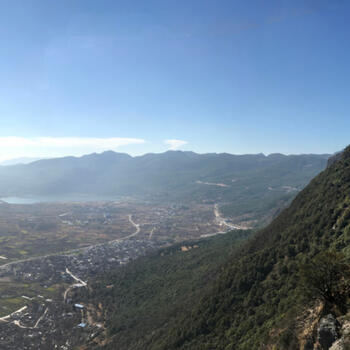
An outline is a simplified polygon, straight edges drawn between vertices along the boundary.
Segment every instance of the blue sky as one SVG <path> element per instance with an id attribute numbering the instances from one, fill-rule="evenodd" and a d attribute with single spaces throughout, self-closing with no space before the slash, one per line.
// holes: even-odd
<path id="1" fill-rule="evenodd" d="M 105 0 L 0 0 L 0 160 L 22 156 L 54 156 L 86 153 L 108 149 L 135 154 L 164 151 L 170 148 L 201 152 L 258 153 L 332 153 L 350 144 L 350 91 L 349 2 L 338 0 L 275 0 L 246 1 L 222 0 L 135 0 L 131 1 Z"/>

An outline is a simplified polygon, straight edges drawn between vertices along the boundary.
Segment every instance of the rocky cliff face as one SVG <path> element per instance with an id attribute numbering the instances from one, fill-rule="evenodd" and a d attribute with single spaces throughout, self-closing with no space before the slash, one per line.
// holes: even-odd
<path id="1" fill-rule="evenodd" d="M 331 314 L 328 314 L 320 320 L 317 330 L 317 347 L 321 350 L 328 350 L 332 345 L 339 337 L 340 324 L 336 318 Z"/>
<path id="2" fill-rule="evenodd" d="M 331 350 L 346 350 L 350 349 L 350 321 L 342 318 L 341 317 L 340 322 L 342 322 L 342 325 L 340 331 L 340 338 L 332 344 L 332 346 L 328 349 Z"/>
<path id="3" fill-rule="evenodd" d="M 299 319 L 299 326 L 297 330 L 300 347 L 298 348 L 301 350 L 350 350 L 350 313 L 345 315 L 336 317 L 336 315 L 329 313 L 324 316 L 324 305 L 320 304 L 306 311 Z M 269 348 L 271 349 L 275 349 L 275 344 Z"/>

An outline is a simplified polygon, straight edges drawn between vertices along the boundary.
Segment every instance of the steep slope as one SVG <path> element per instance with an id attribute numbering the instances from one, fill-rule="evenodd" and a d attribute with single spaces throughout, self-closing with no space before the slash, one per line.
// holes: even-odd
<path id="1" fill-rule="evenodd" d="M 287 209 L 265 229 L 260 232 L 242 251 L 239 258 L 232 260 L 221 275 L 209 297 L 204 298 L 193 311 L 190 318 L 183 318 L 169 333 L 167 339 L 160 340 L 153 348 L 174 349 L 258 349 L 269 343 L 274 329 L 280 329 L 276 336 L 277 349 L 298 349 L 299 345 L 293 323 L 300 310 L 292 309 L 300 302 L 297 288 L 299 283 L 298 271 L 301 263 L 323 250 L 332 249 L 342 251 L 349 257 L 350 229 L 350 148 L 346 148 L 340 160 L 334 163 L 315 179 L 296 197 L 291 206 Z"/>
<path id="2" fill-rule="evenodd" d="M 342 156 L 311 182 L 295 199 L 289 208 L 285 210 L 267 227 L 259 232 L 241 249 L 227 259 L 226 263 L 217 269 L 220 273 L 217 278 L 211 278 L 209 285 L 191 284 L 193 291 L 188 293 L 188 299 L 193 306 L 188 310 L 187 303 L 181 312 L 181 304 L 177 306 L 177 311 L 174 315 L 161 312 L 166 305 L 160 298 L 158 317 L 166 316 L 167 322 L 161 333 L 157 331 L 156 323 L 152 325 L 152 320 L 148 320 L 147 336 L 141 332 L 134 332 L 133 323 L 129 324 L 128 333 L 130 337 L 123 340 L 132 344 L 131 349 L 151 349 L 155 350 L 184 349 L 300 349 L 299 323 L 305 309 L 309 307 L 299 290 L 300 282 L 299 272 L 301 264 L 315 256 L 320 252 L 330 249 L 343 252 L 346 256 L 350 257 L 350 147 L 343 152 Z M 107 318 L 112 342 L 105 345 L 102 349 L 113 349 L 119 346 L 118 340 L 122 330 L 112 327 L 121 321 L 116 311 L 113 317 Z M 157 272 L 157 284 L 161 284 L 177 267 L 170 264 Z M 145 276 L 147 284 L 147 274 L 140 262 L 138 276 Z M 131 292 L 139 289 L 140 285 L 131 283 L 129 287 Z M 142 299 L 142 304 L 147 304 L 148 298 Z M 176 289 L 170 289 L 169 293 L 176 293 Z M 137 316 L 137 307 L 132 310 Z M 103 297 L 108 298 L 108 290 Z M 129 310 L 125 308 L 124 313 L 128 314 Z M 156 263 L 160 257 L 154 257 Z M 190 268 L 188 262 L 184 268 Z"/>
<path id="3" fill-rule="evenodd" d="M 93 154 L 78 158 L 70 157 L 37 161 L 27 165 L 0 167 L 0 197 L 46 196 L 83 195 L 94 197 L 130 196 L 160 202 L 192 202 L 220 203 L 221 211 L 227 216 L 235 217 L 240 221 L 249 221 L 254 224 L 258 220 L 261 224 L 273 217 L 278 209 L 284 206 L 317 174 L 325 168 L 329 155 L 305 155 L 287 156 L 279 154 L 265 155 L 198 154 L 191 152 L 170 151 L 160 154 L 150 154 L 135 157 L 110 151 L 99 154 Z"/>
<path id="4" fill-rule="evenodd" d="M 104 322 L 107 329 L 106 348 L 123 350 L 136 349 L 148 349 L 155 340 L 166 335 L 169 327 L 174 326 L 173 321 L 186 310 L 190 310 L 193 304 L 203 293 L 203 289 L 216 279 L 222 265 L 229 257 L 236 253 L 241 245 L 252 233 L 251 231 L 233 231 L 224 235 L 175 245 L 161 250 L 150 256 L 143 257 L 125 266 L 103 276 L 99 276 L 89 283 L 89 289 L 81 290 L 78 299 L 91 306 L 90 310 L 95 310 L 95 322 Z M 88 344 L 87 349 L 94 349 L 95 338 L 94 342 Z M 103 342 L 105 337 L 99 337 L 98 342 Z"/>

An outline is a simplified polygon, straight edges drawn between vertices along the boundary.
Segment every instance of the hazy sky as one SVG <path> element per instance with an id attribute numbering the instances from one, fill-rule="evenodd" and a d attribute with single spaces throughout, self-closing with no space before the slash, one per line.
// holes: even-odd
<path id="1" fill-rule="evenodd" d="M 263 153 L 329 153 L 339 150 L 350 143 L 350 68 L 349 25 L 350 1 L 246 0 L 126 0 L 0 0 L 0 160 L 21 156 L 51 156 L 86 153 L 108 149 L 137 154 L 175 149 L 185 149 L 200 152 Z"/>

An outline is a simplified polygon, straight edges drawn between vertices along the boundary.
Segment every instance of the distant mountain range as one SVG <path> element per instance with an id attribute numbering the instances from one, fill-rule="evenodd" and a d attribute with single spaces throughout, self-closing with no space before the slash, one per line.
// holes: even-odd
<path id="1" fill-rule="evenodd" d="M 41 158 L 23 157 L 19 157 L 21 158 L 15 158 L 7 160 L 0 162 L 0 165 L 7 166 L 15 165 L 20 164 L 28 164 L 32 162 L 40 160 Z"/>
<path id="2" fill-rule="evenodd" d="M 193 201 L 208 203 L 220 203 L 225 214 L 237 217 L 244 216 L 248 219 L 252 218 L 249 213 L 259 216 L 269 215 L 288 202 L 316 175 L 326 167 L 329 155 L 292 155 L 272 154 L 268 156 L 261 154 L 250 155 L 214 154 L 197 154 L 193 152 L 171 151 L 159 154 L 149 154 L 135 157 L 125 154 L 109 151 L 99 154 L 91 154 L 79 158 L 70 157 L 41 160 L 26 164 L 0 167 L 0 197 L 17 196 L 47 196 L 64 195 L 131 196 L 148 200 L 189 203 Z"/>

